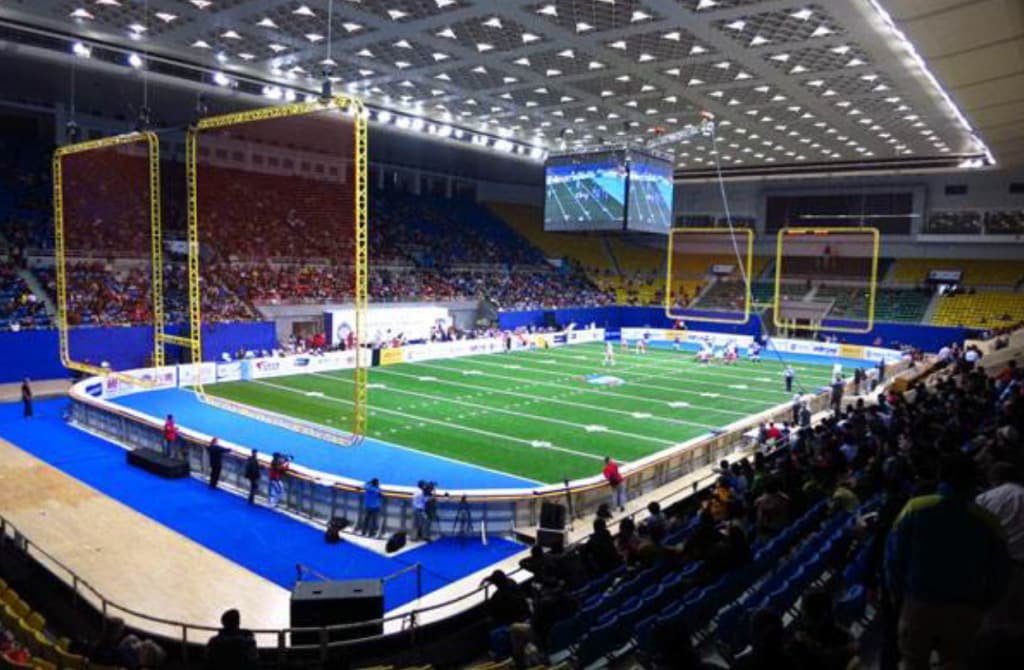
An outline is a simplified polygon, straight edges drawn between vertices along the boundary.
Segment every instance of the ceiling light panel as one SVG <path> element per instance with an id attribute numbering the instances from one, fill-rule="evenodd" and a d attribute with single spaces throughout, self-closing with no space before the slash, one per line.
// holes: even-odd
<path id="1" fill-rule="evenodd" d="M 673 26 L 670 30 L 662 29 L 605 40 L 604 45 L 612 53 L 640 63 L 654 61 L 663 62 L 702 57 L 715 54 L 715 50 L 685 29 Z"/>
<path id="2" fill-rule="evenodd" d="M 342 6 L 351 7 L 363 12 L 369 12 L 390 22 L 410 22 L 462 9 L 471 3 L 466 0 L 345 0 L 344 4 L 340 1 L 335 3 L 335 14 Z"/>
<path id="3" fill-rule="evenodd" d="M 739 17 L 732 17 L 714 22 L 715 27 L 724 35 L 749 47 L 763 47 L 797 42 L 826 37 L 834 38 L 844 33 L 835 20 L 820 5 L 807 5 L 802 7 L 782 9 Z"/>
<path id="4" fill-rule="evenodd" d="M 830 71 L 843 69 L 854 57 L 866 65 L 870 65 L 870 59 L 861 48 L 848 42 L 836 45 L 821 45 L 790 51 L 774 50 L 763 55 L 764 61 L 783 72 L 789 73 L 795 65 L 801 65 L 804 74 Z M 779 59 L 783 55 L 789 56 L 785 61 Z"/>
<path id="5" fill-rule="evenodd" d="M 518 68 L 524 68 L 542 77 L 552 78 L 551 72 L 556 71 L 560 74 L 554 76 L 575 75 L 592 71 L 590 63 L 601 60 L 577 49 L 573 49 L 571 58 L 564 47 L 526 55 L 506 56 L 508 63 Z"/>
<path id="6" fill-rule="evenodd" d="M 437 51 L 415 41 L 403 38 L 381 40 L 361 47 L 373 54 L 373 58 L 363 62 L 376 62 L 392 66 L 407 72 L 420 68 L 435 65 L 438 61 L 431 55 Z M 449 59 L 444 61 L 446 66 L 454 67 L 457 59 L 454 55 Z M 365 52 L 361 50 L 357 55 Z"/>
<path id="7" fill-rule="evenodd" d="M 566 30 L 578 33 L 599 33 L 645 23 L 653 23 L 661 20 L 661 16 L 650 7 L 646 6 L 641 0 L 617 0 L 613 2 L 597 0 L 582 3 L 577 0 L 549 0 L 523 8 L 541 19 Z"/>
<path id="8" fill-rule="evenodd" d="M 488 14 L 467 19 L 451 24 L 448 28 L 456 35 L 455 40 L 464 47 L 480 53 L 493 52 L 506 52 L 521 48 L 526 44 L 539 44 L 547 40 L 546 36 L 524 26 L 511 18 L 498 14 Z M 436 35 L 437 29 L 429 29 L 428 35 Z M 502 3 L 493 3 L 500 7 Z M 524 42 L 524 35 L 529 35 Z"/>
<path id="9" fill-rule="evenodd" d="M 50 12 L 53 17 L 74 20 L 73 12 L 82 8 L 92 18 L 87 20 L 90 30 L 109 32 L 116 35 L 134 34 L 150 39 L 180 28 L 194 22 L 196 18 L 206 18 L 210 11 L 201 12 L 191 5 L 182 5 L 178 3 L 167 3 L 167 8 L 153 3 L 147 16 L 144 3 L 123 1 L 116 5 L 95 3 L 91 0 L 74 0 L 65 2 L 41 3 L 50 5 Z M 132 25 L 146 28 L 143 30 L 131 30 Z"/>

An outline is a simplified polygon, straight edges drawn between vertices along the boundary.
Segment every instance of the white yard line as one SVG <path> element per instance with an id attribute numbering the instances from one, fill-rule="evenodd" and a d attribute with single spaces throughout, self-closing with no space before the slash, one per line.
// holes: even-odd
<path id="1" fill-rule="evenodd" d="M 566 453 L 594 460 L 603 460 L 602 456 L 548 444 L 539 447 L 536 440 L 528 440 L 486 430 L 456 424 L 441 420 L 418 416 L 408 412 L 375 407 L 371 411 L 397 415 L 415 422 L 428 423 L 444 426 L 448 428 L 474 433 L 518 443 L 525 444 L 533 448 L 539 448 Z M 255 383 L 281 390 L 306 396 L 307 391 L 284 385 L 274 383 L 263 380 L 250 380 Z M 315 397 L 319 400 L 349 405 L 353 404 L 353 400 L 330 395 Z M 434 456 L 432 452 L 413 450 Z M 483 467 L 468 463 L 474 467 Z M 510 473 L 500 473 L 512 476 Z M 340 378 L 331 378 L 337 380 Z"/>
<path id="2" fill-rule="evenodd" d="M 562 389 L 572 392 L 580 392 L 592 394 L 597 394 L 602 397 L 615 397 L 643 403 L 656 403 L 669 401 L 654 398 L 618 393 L 608 390 L 593 388 L 582 388 L 557 382 L 532 380 L 530 384 Z M 752 413 L 706 406 L 698 404 L 691 404 L 692 408 L 710 412 L 714 412 L 742 417 L 748 416 Z M 416 362 L 404 364 L 451 372 L 465 369 L 448 367 L 424 362 Z M 483 375 L 490 378 L 522 383 L 524 378 L 488 372 L 483 373 Z M 482 363 L 486 366 L 487 362 L 480 360 L 484 355 L 451 360 L 465 361 L 471 364 Z M 667 387 L 653 387 L 641 384 L 631 383 L 630 387 L 653 388 L 668 391 Z M 682 389 L 670 389 L 675 392 L 692 395 L 699 395 L 699 392 Z M 567 374 L 555 373 L 560 378 L 564 379 L 573 376 Z M 621 368 L 608 368 L 610 374 Z M 595 409 L 604 410 L 599 406 L 591 406 Z M 534 372 L 535 368 L 522 368 Z M 750 402 L 748 400 L 736 399 L 745 402 Z M 541 372 L 545 370 L 535 370 Z"/>
<path id="3" fill-rule="evenodd" d="M 641 370 L 650 369 L 664 371 L 668 364 L 678 371 L 697 378 L 704 384 L 714 386 L 735 388 L 735 384 L 742 384 L 748 387 L 742 390 L 760 393 L 767 393 L 787 395 L 783 388 L 784 380 L 780 371 L 778 375 L 778 383 L 761 381 L 760 377 L 772 374 L 764 371 L 754 377 L 755 371 L 747 367 L 733 367 L 738 373 L 714 372 L 709 369 L 678 357 L 674 359 L 669 357 L 658 357 L 662 363 L 647 364 L 640 362 L 632 363 L 628 368 Z M 645 359 L 646 355 L 628 354 L 628 361 Z M 568 357 L 553 355 L 557 360 L 569 362 Z M 596 355 L 590 358 L 595 364 L 600 357 Z M 722 381 L 713 380 L 731 380 L 734 384 L 728 384 Z M 769 388 L 767 384 L 771 384 L 775 388 Z M 619 360 L 627 357 L 623 354 Z M 551 355 L 550 350 L 546 354 Z M 712 380 L 706 380 L 709 376 Z"/>
<path id="4" fill-rule="evenodd" d="M 708 397 L 707 392 L 656 385 L 644 384 L 624 377 L 631 387 L 648 388 L 678 394 L 686 394 L 694 396 Z M 715 397 L 722 397 L 729 398 L 739 401 L 751 401 L 750 397 L 745 398 L 736 394 L 737 391 L 763 393 L 771 393 L 777 398 L 781 396 L 790 397 L 784 390 L 774 391 L 755 389 L 743 389 L 731 388 L 729 392 L 716 392 Z M 567 372 L 551 370 L 552 365 L 547 365 L 548 370 L 531 366 L 521 366 L 521 369 L 537 373 L 555 375 L 562 377 L 568 376 Z M 673 374 L 649 375 L 645 378 L 673 378 L 678 379 L 678 373 Z M 727 384 L 694 380 L 708 386 L 730 388 Z M 631 368 L 624 366 L 612 368 L 607 368 L 610 374 L 615 371 L 626 372 Z M 474 359 L 474 362 L 486 365 L 497 365 L 492 363 Z M 762 402 L 771 403 L 771 400 L 754 398 L 755 402 Z M 556 363 L 560 367 L 564 367 L 573 363 Z M 517 360 L 525 360 L 521 358 Z"/>
<path id="5" fill-rule="evenodd" d="M 654 443 L 665 446 L 674 445 L 674 441 L 651 437 L 614 429 L 602 426 L 583 424 L 565 420 L 479 404 L 450 397 L 436 396 L 431 394 L 389 387 L 387 391 L 425 399 L 438 403 L 455 404 L 461 405 L 486 412 L 498 413 L 541 422 L 545 422 L 579 429 L 589 432 L 598 432 L 623 436 L 631 439 Z M 353 384 L 352 380 L 327 374 L 314 372 L 309 375 Z"/>
<path id="6" fill-rule="evenodd" d="M 541 397 L 519 392 L 463 383 L 444 379 L 437 379 L 433 381 L 451 386 L 523 398 L 539 403 L 551 403 L 590 410 L 622 415 L 631 418 L 639 418 L 634 416 L 635 412 L 624 410 L 600 407 L 551 397 Z M 655 415 L 649 415 L 646 419 L 713 430 L 718 428 L 714 425 Z M 401 373 L 392 368 L 381 367 L 375 370 L 375 374 L 384 374 L 419 380 L 419 375 Z M 526 385 L 533 386 L 533 383 L 525 380 L 520 381 Z"/>

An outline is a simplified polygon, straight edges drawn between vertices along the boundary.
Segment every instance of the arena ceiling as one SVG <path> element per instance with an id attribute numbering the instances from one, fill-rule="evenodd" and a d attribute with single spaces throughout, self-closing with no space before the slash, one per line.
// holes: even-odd
<path id="1" fill-rule="evenodd" d="M 377 110 L 392 110 L 374 120 L 424 117 L 423 132 L 455 128 L 486 137 L 495 148 L 535 146 L 552 152 L 605 144 L 641 143 L 699 122 L 702 110 L 715 114 L 718 143 L 700 135 L 662 147 L 672 152 L 680 176 L 709 174 L 717 159 L 726 173 L 983 165 L 991 155 L 1007 164 L 1024 163 L 1024 68 L 1024 3 L 995 0 L 713 0 L 0 0 L 6 41 L 17 26 L 58 32 L 93 43 L 117 47 L 146 57 L 171 59 L 204 68 L 208 80 L 229 88 L 242 80 L 261 81 L 269 96 L 317 90 L 326 69 L 337 87 L 365 97 Z"/>

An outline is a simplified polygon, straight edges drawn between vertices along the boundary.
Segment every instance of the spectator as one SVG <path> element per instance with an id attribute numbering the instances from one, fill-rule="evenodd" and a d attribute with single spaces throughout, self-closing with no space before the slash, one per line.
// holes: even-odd
<path id="1" fill-rule="evenodd" d="M 369 536 L 377 534 L 381 507 L 381 492 L 379 478 L 373 478 L 364 485 L 363 508 L 363 514 L 359 526 L 359 532 Z"/>
<path id="2" fill-rule="evenodd" d="M 855 656 L 857 647 L 850 633 L 835 622 L 829 595 L 826 591 L 819 589 L 811 589 L 803 595 L 801 602 L 801 614 L 792 625 L 792 635 L 793 639 L 792 652 L 798 667 L 826 670 L 846 670 Z"/>
<path id="3" fill-rule="evenodd" d="M 604 460 L 605 465 L 602 473 L 612 491 L 611 504 L 619 509 L 620 513 L 624 511 L 627 500 L 627 495 L 624 483 L 624 479 L 620 472 L 618 464 L 610 457 L 606 456 Z"/>
<path id="4" fill-rule="evenodd" d="M 598 518 L 593 521 L 593 533 L 583 546 L 583 553 L 592 572 L 597 575 L 606 574 L 620 565 L 622 560 L 617 551 L 613 537 L 608 530 L 604 519 Z"/>
<path id="5" fill-rule="evenodd" d="M 222 629 L 207 643 L 205 663 L 204 667 L 208 670 L 257 670 L 259 667 L 257 645 L 252 632 L 240 628 L 240 615 L 237 609 L 231 609 L 224 612 L 221 617 Z"/>
<path id="6" fill-rule="evenodd" d="M 974 482 L 972 462 L 961 454 L 953 453 L 941 457 L 938 494 L 912 498 L 898 517 L 888 538 L 885 560 L 885 573 L 891 595 L 899 605 L 899 650 L 907 670 L 927 669 L 932 648 L 936 649 L 945 668 L 959 667 L 965 660 L 972 639 L 979 628 L 986 611 L 996 603 L 1008 581 L 1009 558 L 998 520 L 973 502 L 971 495 Z"/>
<path id="7" fill-rule="evenodd" d="M 244 476 L 249 482 L 249 489 L 248 500 L 249 504 L 254 504 L 256 493 L 258 489 L 261 471 L 258 459 L 258 453 L 256 449 L 252 449 L 250 457 L 246 461 Z"/>
<path id="8" fill-rule="evenodd" d="M 174 421 L 173 415 L 168 414 L 163 428 L 164 448 L 164 456 L 172 456 L 176 450 L 177 446 L 178 434 L 177 428 Z"/>
<path id="9" fill-rule="evenodd" d="M 1008 463 L 996 463 L 989 470 L 988 478 L 992 488 L 980 494 L 976 499 L 978 505 L 992 514 L 998 519 L 1007 539 L 1009 555 L 1012 561 L 1010 583 L 992 618 L 1001 619 L 1006 622 L 1024 622 L 1024 487 L 1020 484 L 1016 468 Z"/>
<path id="10" fill-rule="evenodd" d="M 784 528 L 788 522 L 789 498 L 782 492 L 776 479 L 772 478 L 766 482 L 765 491 L 754 503 L 754 507 L 756 514 L 756 524 L 758 533 L 761 537 L 768 538 L 772 537 Z"/>
<path id="11" fill-rule="evenodd" d="M 629 566 L 639 561 L 639 550 L 640 546 L 639 539 L 636 533 L 636 527 L 634 522 L 631 518 L 627 517 L 620 522 L 619 529 L 619 533 L 615 541 L 616 549 L 622 562 Z"/>
<path id="12" fill-rule="evenodd" d="M 487 613 L 496 625 L 508 625 L 527 620 L 530 615 L 529 601 L 518 584 L 507 576 L 505 572 L 499 569 L 493 571 L 491 575 L 484 579 L 484 585 L 489 584 L 494 587 L 487 600 Z"/>
<path id="13" fill-rule="evenodd" d="M 29 380 L 26 376 L 21 386 L 21 397 L 23 405 L 23 418 L 32 418 L 33 414 L 33 393 L 29 383 Z"/>
<path id="14" fill-rule="evenodd" d="M 663 535 L 667 529 L 667 522 L 665 517 L 658 502 L 653 501 L 648 504 L 647 508 L 649 515 L 642 523 L 640 529 L 641 534 L 646 535 L 658 534 Z"/>
<path id="15" fill-rule="evenodd" d="M 427 482 L 420 480 L 417 485 L 417 489 L 413 496 L 412 501 L 414 516 L 415 540 L 421 541 L 425 541 L 429 540 L 429 520 L 427 514 Z"/>
<path id="16" fill-rule="evenodd" d="M 222 469 L 224 455 L 231 450 L 220 445 L 217 438 L 213 437 L 207 447 L 207 451 L 210 469 L 209 480 L 209 487 L 216 488 L 218 484 Z"/>
<path id="17" fill-rule="evenodd" d="M 290 458 L 278 452 L 274 452 L 268 472 L 268 494 L 269 502 L 271 507 L 277 507 L 284 493 L 284 488 L 283 479 L 290 466 Z"/>
<path id="18" fill-rule="evenodd" d="M 150 640 L 146 640 L 127 632 L 123 619 L 114 617 L 105 619 L 100 639 L 88 655 L 91 663 L 122 667 L 131 670 L 146 668 L 156 668 L 163 664 L 167 653 L 157 644 Z"/>

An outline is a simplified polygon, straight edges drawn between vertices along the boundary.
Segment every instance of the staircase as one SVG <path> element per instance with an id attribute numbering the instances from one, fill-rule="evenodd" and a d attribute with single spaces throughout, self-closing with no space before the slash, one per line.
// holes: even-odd
<path id="1" fill-rule="evenodd" d="M 930 324 L 940 304 L 942 298 L 936 291 L 932 296 L 930 301 L 921 320 L 921 323 L 926 324 Z"/>
<path id="2" fill-rule="evenodd" d="M 31 291 L 42 301 L 46 308 L 47 313 L 52 319 L 56 319 L 57 308 L 51 297 L 35 275 L 27 270 L 18 270 L 18 274 L 26 283 Z"/>

